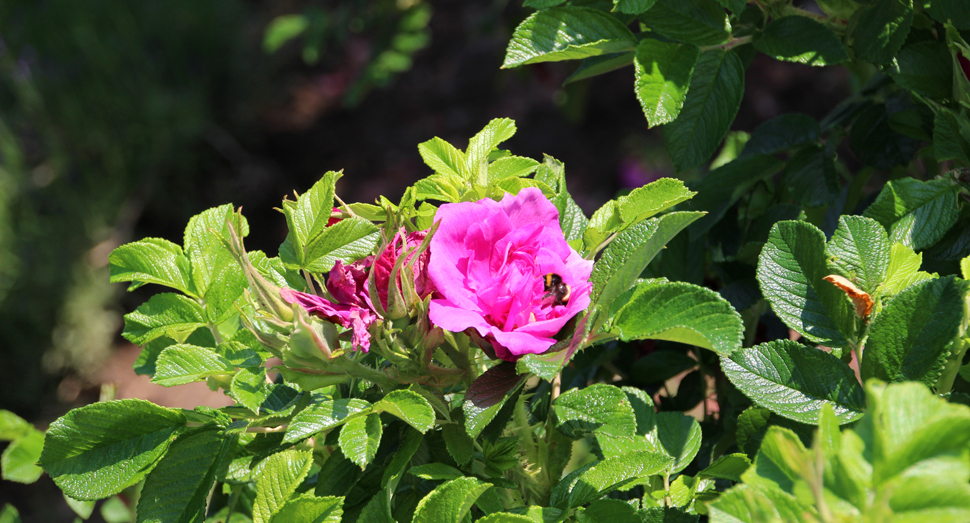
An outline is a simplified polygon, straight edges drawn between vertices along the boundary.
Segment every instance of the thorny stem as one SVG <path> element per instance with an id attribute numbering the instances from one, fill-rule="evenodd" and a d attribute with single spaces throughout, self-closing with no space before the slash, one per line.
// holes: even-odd
<path id="1" fill-rule="evenodd" d="M 386 392 L 395 389 L 398 384 L 381 371 L 371 368 L 345 356 L 337 358 L 333 360 L 338 367 L 352 376 L 376 383 L 382 389 Z"/>
<path id="2" fill-rule="evenodd" d="M 945 394 L 951 392 L 953 385 L 961 367 L 964 355 L 970 346 L 970 340 L 966 339 L 962 339 L 954 342 L 951 350 L 951 354 L 946 363 L 942 374 L 937 383 L 937 394 Z"/>
<path id="3" fill-rule="evenodd" d="M 552 388 L 551 393 L 551 397 L 550 402 L 555 401 L 560 394 L 561 386 L 561 372 L 556 374 L 551 384 Z"/>

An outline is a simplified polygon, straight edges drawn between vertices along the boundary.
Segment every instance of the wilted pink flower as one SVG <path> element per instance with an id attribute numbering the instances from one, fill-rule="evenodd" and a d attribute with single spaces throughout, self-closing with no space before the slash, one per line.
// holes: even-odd
<path id="1" fill-rule="evenodd" d="M 404 234 L 402 229 L 374 262 L 375 280 L 382 306 L 386 309 L 388 305 L 388 295 L 391 273 L 398 258 L 410 250 L 420 245 L 427 235 L 427 231 L 420 231 Z M 412 266 L 412 273 L 414 277 L 414 291 L 421 300 L 433 292 L 434 286 L 427 276 L 427 265 L 430 251 L 426 250 L 419 254 Z M 410 263 L 415 254 L 411 254 L 405 259 L 404 264 Z M 397 283 L 399 289 L 401 289 L 401 282 L 399 277 Z"/>
<path id="2" fill-rule="evenodd" d="M 375 323 L 379 316 L 370 295 L 367 281 L 371 270 L 375 271 L 375 282 L 383 311 L 387 309 L 390 277 L 397 259 L 411 249 L 420 245 L 428 231 L 419 231 L 404 235 L 402 229 L 382 252 L 379 257 L 371 256 L 347 265 L 338 260 L 328 275 L 326 287 L 336 303 L 315 295 L 281 288 L 281 295 L 286 302 L 299 304 L 305 309 L 345 328 L 352 329 L 352 346 L 367 351 L 370 346 L 369 327 Z M 432 293 L 434 287 L 427 275 L 428 250 L 424 250 L 414 262 L 412 268 L 414 276 L 415 293 L 422 299 Z M 414 255 L 410 254 L 404 263 L 409 263 Z M 396 285 L 401 289 L 401 282 L 399 277 Z"/>
<path id="3" fill-rule="evenodd" d="M 586 308 L 590 302 L 592 261 L 585 260 L 567 244 L 559 223 L 558 211 L 538 188 L 525 188 L 516 196 L 507 194 L 500 203 L 490 200 L 442 205 L 435 215 L 440 227 L 431 241 L 428 273 L 440 297 L 432 299 L 429 314 L 433 324 L 457 333 L 470 328 L 492 343 L 497 356 L 508 361 L 514 361 L 524 354 L 546 352 L 554 343 L 553 337 L 568 320 Z"/>
<path id="4" fill-rule="evenodd" d="M 339 259 L 329 274 L 327 281 L 327 289 L 338 303 L 334 303 L 319 296 L 283 288 L 280 292 L 286 303 L 297 303 L 309 312 L 316 314 L 330 321 L 352 330 L 352 347 L 368 351 L 370 346 L 370 334 L 367 329 L 378 319 L 367 293 L 367 275 L 375 257 L 371 256 L 346 266 Z"/>

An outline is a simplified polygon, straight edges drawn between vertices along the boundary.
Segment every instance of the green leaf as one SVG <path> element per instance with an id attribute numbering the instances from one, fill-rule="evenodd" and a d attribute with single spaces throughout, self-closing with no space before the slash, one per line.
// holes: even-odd
<path id="1" fill-rule="evenodd" d="M 757 183 L 774 175 L 784 166 L 784 162 L 769 154 L 758 154 L 739 158 L 712 171 L 691 188 L 699 193 L 690 201 L 690 209 L 708 212 L 705 216 L 689 227 L 691 242 L 699 239 L 715 224 L 722 219 L 726 212 L 731 207 Z"/>
<path id="2" fill-rule="evenodd" d="M 788 493 L 794 493 L 794 485 L 806 473 L 806 469 L 811 460 L 811 456 L 798 437 L 792 430 L 777 426 L 769 426 L 763 439 L 753 466 L 742 477 L 745 483 Z"/>
<path id="3" fill-rule="evenodd" d="M 831 265 L 843 276 L 856 282 L 866 292 L 872 294 L 884 280 L 890 260 L 890 244 L 885 229 L 876 221 L 866 217 L 842 215 L 839 219 L 839 224 L 827 246 L 827 251 L 831 257 Z"/>
<path id="4" fill-rule="evenodd" d="M 400 441 L 398 448 L 390 462 L 386 467 L 383 472 L 381 480 L 381 489 L 387 489 L 393 492 L 401 480 L 406 469 L 411 465 L 411 461 L 423 441 L 423 435 L 417 431 L 409 428 L 404 430 L 403 435 L 399 436 Z"/>
<path id="5" fill-rule="evenodd" d="M 297 253 L 300 260 L 306 260 L 299 254 L 305 254 L 307 246 L 327 228 L 334 202 L 335 183 L 343 175 L 337 172 L 329 171 L 305 193 L 298 196 L 296 202 L 284 201 L 283 207 L 290 233 L 286 241 L 294 240 L 292 248 Z"/>
<path id="6" fill-rule="evenodd" d="M 412 523 L 452 523 L 462 521 L 480 495 L 493 486 L 470 477 L 462 477 L 447 482 L 439 486 L 423 498 L 416 507 Z"/>
<path id="7" fill-rule="evenodd" d="M 685 187 L 682 181 L 671 178 L 662 178 L 648 184 L 635 189 L 628 194 L 617 198 L 617 204 L 621 220 L 626 224 L 633 224 L 653 216 L 689 199 L 696 194 Z"/>
<path id="8" fill-rule="evenodd" d="M 795 497 L 776 489 L 760 488 L 747 485 L 739 485 L 722 494 L 717 500 L 709 505 L 710 522 L 715 523 L 758 523 L 776 521 L 803 521 L 802 514 L 806 512 L 807 508 L 798 503 Z"/>
<path id="9" fill-rule="evenodd" d="M 813 226 L 805 222 L 783 221 L 774 225 L 758 260 L 757 277 L 763 294 L 768 300 L 777 316 L 788 326 L 812 341 L 833 347 L 845 347 L 854 336 L 855 313 L 849 298 L 838 288 L 823 279 L 829 273 L 826 263 L 824 234 Z"/>
<path id="10" fill-rule="evenodd" d="M 575 202 L 566 187 L 566 167 L 558 160 L 546 154 L 541 165 L 536 170 L 536 180 L 544 183 L 556 190 L 556 196 L 550 200 L 559 212 L 559 224 L 567 241 L 572 241 L 582 237 L 589 225 L 589 221 L 581 208 Z"/>
<path id="11" fill-rule="evenodd" d="M 344 496 L 352 490 L 363 474 L 362 470 L 351 461 L 345 457 L 340 449 L 336 448 L 321 468 L 317 476 L 317 482 L 314 492 L 317 496 Z"/>
<path id="12" fill-rule="evenodd" d="M 0 513 L 0 523 L 21 523 L 19 513 L 15 507 L 7 502 Z"/>
<path id="13" fill-rule="evenodd" d="M 504 362 L 493 367 L 481 375 L 468 387 L 462 407 L 465 419 L 465 427 L 467 434 L 473 438 L 477 438 L 485 428 L 496 416 L 511 396 L 518 390 L 524 379 L 517 374 L 515 364 L 508 362 Z"/>
<path id="14" fill-rule="evenodd" d="M 435 414 L 431 405 L 424 397 L 417 393 L 409 390 L 396 390 L 389 393 L 382 399 L 374 405 L 375 411 L 388 412 L 401 419 L 419 431 L 425 433 L 433 427 L 435 422 Z"/>
<path id="15" fill-rule="evenodd" d="M 434 170 L 437 174 L 467 179 L 469 177 L 466 169 L 465 160 L 465 154 L 443 139 L 436 137 L 428 141 L 418 145 L 419 153 L 426 164 Z"/>
<path id="16" fill-rule="evenodd" d="M 264 402 L 271 391 L 266 386 L 266 379 L 265 368 L 252 369 L 250 368 L 242 368 L 237 372 L 232 381 L 229 394 L 237 403 L 253 411 L 258 413 L 260 405 Z"/>
<path id="17" fill-rule="evenodd" d="M 203 380 L 208 377 L 223 374 L 233 374 L 236 370 L 227 360 L 209 348 L 178 344 L 167 348 L 159 356 L 156 365 L 156 372 L 151 382 L 168 387 Z"/>
<path id="18" fill-rule="evenodd" d="M 581 506 L 595 500 L 612 491 L 625 489 L 638 484 L 641 479 L 660 473 L 668 467 L 672 461 L 670 457 L 657 452 L 642 451 L 625 454 L 587 465 L 567 475 L 552 490 L 550 504 L 554 507 L 564 509 Z"/>
<path id="19" fill-rule="evenodd" d="M 970 255 L 961 260 L 960 264 L 962 277 L 966 280 L 970 280 Z"/>
<path id="20" fill-rule="evenodd" d="M 374 495 L 360 513 L 357 523 L 396 523 L 392 515 L 387 496 L 384 491 L 380 491 Z"/>
<path id="21" fill-rule="evenodd" d="M 827 27 L 821 23 L 804 16 L 795 15 L 775 19 L 765 27 L 759 38 L 755 40 L 754 45 L 758 50 L 776 59 L 816 66 L 834 65 L 848 60 L 849 58 L 845 48 L 839 38 Z"/>
<path id="22" fill-rule="evenodd" d="M 145 283 L 153 283 L 170 287 L 194 296 L 194 288 L 191 282 L 191 267 L 188 259 L 183 253 L 181 247 L 167 240 L 159 238 L 147 238 L 120 246 L 109 255 L 110 275 L 110 282 L 134 282 L 128 289 L 133 290 Z"/>
<path id="23" fill-rule="evenodd" d="M 264 51 L 268 54 L 273 53 L 289 41 L 299 36 L 305 32 L 310 25 L 308 17 L 301 14 L 294 15 L 281 15 L 274 18 L 267 26 L 264 33 L 262 45 Z"/>
<path id="24" fill-rule="evenodd" d="M 702 436 L 700 426 L 696 419 L 678 412 L 661 412 L 656 414 L 656 437 L 659 443 L 658 448 L 674 460 L 667 468 L 669 474 L 680 472 L 690 464 L 700 449 Z"/>
<path id="25" fill-rule="evenodd" d="M 657 0 L 613 0 L 614 6 L 614 10 L 621 13 L 632 15 L 637 15 L 647 11 L 655 4 Z"/>
<path id="26" fill-rule="evenodd" d="M 51 424 L 47 432 L 44 447 L 39 464 L 65 493 L 78 500 L 95 500 L 105 498 L 141 481 L 158 463 L 169 447 L 175 435 L 186 423 L 185 417 L 177 411 L 157 406 L 144 400 L 127 399 L 89 405 L 71 411 Z"/>
<path id="27" fill-rule="evenodd" d="M 684 104 L 694 67 L 697 63 L 700 55 L 699 49 L 695 45 L 673 43 L 647 38 L 638 44 L 634 61 L 635 71 L 635 91 L 650 127 L 672 122 L 678 117 Z"/>
<path id="28" fill-rule="evenodd" d="M 540 164 L 535 160 L 529 158 L 517 156 L 509 156 L 500 158 L 489 164 L 488 169 L 488 180 L 490 184 L 505 178 L 527 176 L 536 170 Z"/>
<path id="29" fill-rule="evenodd" d="M 850 29 L 854 50 L 859 57 L 874 64 L 882 64 L 889 63 L 901 48 L 909 32 L 914 16 L 912 0 L 877 0 L 860 12 L 857 17 L 853 17 L 853 25 Z"/>
<path id="30" fill-rule="evenodd" d="M 940 108 L 935 117 L 933 132 L 933 149 L 937 161 L 955 160 L 970 165 L 970 144 L 961 131 L 960 115 L 945 108 Z"/>
<path id="31" fill-rule="evenodd" d="M 383 434 L 383 430 L 379 413 L 373 413 L 366 416 L 350 418 L 340 430 L 339 439 L 339 444 L 346 457 L 363 469 L 374 459 Z"/>
<path id="32" fill-rule="evenodd" d="M 516 28 L 510 41 L 502 68 L 510 68 L 532 63 L 578 59 L 604 54 L 631 51 L 636 48 L 636 40 L 632 32 L 621 22 L 612 16 L 599 10 L 580 7 L 555 7 L 533 13 Z"/>
<path id="33" fill-rule="evenodd" d="M 933 394 L 928 388 L 918 383 L 910 382 L 887 385 L 871 380 L 867 385 L 871 414 L 865 418 L 858 432 L 865 442 L 866 450 L 872 449 L 872 480 L 875 485 L 892 480 L 900 472 L 926 482 L 936 475 L 942 479 L 950 477 L 954 483 L 964 483 L 963 478 L 970 472 L 965 462 L 952 468 L 944 463 L 965 452 L 970 442 L 970 409 L 963 405 L 949 403 Z"/>
<path id="34" fill-rule="evenodd" d="M 958 30 L 965 31 L 970 30 L 970 6 L 961 0 L 933 0 L 926 11 L 930 16 L 941 23 L 951 22 Z"/>
<path id="35" fill-rule="evenodd" d="M 620 52 L 594 56 L 584 59 L 577 68 L 563 83 L 564 86 L 574 82 L 586 79 L 613 71 L 629 65 L 633 62 L 635 53 L 631 52 Z"/>
<path id="36" fill-rule="evenodd" d="M 457 176 L 447 175 L 433 175 L 420 180 L 414 185 L 416 193 L 416 198 L 420 200 L 425 200 L 429 199 L 447 202 L 459 202 L 466 189 L 466 182 L 461 178 Z"/>
<path id="37" fill-rule="evenodd" d="M 630 288 L 657 253 L 679 232 L 704 215 L 697 212 L 673 212 L 660 217 L 652 218 L 638 223 L 622 232 L 607 246 L 599 260 L 595 263 L 590 279 L 594 285 L 591 297 L 594 305 L 607 310 L 616 298 Z"/>
<path id="38" fill-rule="evenodd" d="M 264 460 L 262 471 L 255 481 L 256 495 L 252 511 L 254 523 L 267 523 L 294 494 L 308 473 L 313 463 L 312 456 L 310 452 L 291 450 L 286 450 L 270 456 Z"/>
<path id="39" fill-rule="evenodd" d="M 876 199 L 865 212 L 864 216 L 874 219 L 888 229 L 891 243 L 902 243 L 915 250 L 921 250 L 938 242 L 956 222 L 958 218 L 957 197 L 957 187 L 946 180 L 940 179 L 923 182 L 909 177 L 888 182 Z"/>
<path id="40" fill-rule="evenodd" d="M 147 477 L 138 500 L 137 523 L 186 523 L 198 521 L 204 513 L 207 498 L 211 489 L 219 464 L 233 444 L 233 439 L 223 439 L 216 430 L 206 430 L 184 436 L 171 445 L 171 449 Z"/>
<path id="41" fill-rule="evenodd" d="M 185 340 L 192 332 L 201 327 L 205 327 L 207 323 L 205 312 L 199 304 L 187 297 L 172 293 L 161 293 L 153 296 L 134 311 L 125 315 L 125 328 L 122 335 L 131 342 L 139 345 L 143 345 L 162 336 L 167 336 L 181 342 Z"/>
<path id="42" fill-rule="evenodd" d="M 445 442 L 448 453 L 455 461 L 459 465 L 464 465 L 470 461 L 473 456 L 475 450 L 474 445 L 474 441 L 464 430 L 463 416 L 455 423 L 442 426 L 442 436 Z"/>
<path id="43" fill-rule="evenodd" d="M 516 133 L 516 127 L 514 121 L 508 118 L 497 118 L 490 121 L 484 128 L 471 138 L 465 154 L 468 171 L 472 176 L 478 176 L 481 171 L 488 173 L 487 161 L 490 152 L 501 143 L 511 138 Z M 487 175 L 478 179 L 487 181 Z"/>
<path id="44" fill-rule="evenodd" d="M 524 515 L 508 513 L 503 513 L 494 513 L 477 520 L 478 523 L 542 523 L 542 521 L 534 519 Z"/>
<path id="45" fill-rule="evenodd" d="M 661 339 L 703 347 L 723 355 L 728 355 L 741 345 L 744 330 L 741 317 L 724 298 L 714 291 L 688 283 L 647 281 L 636 286 L 630 299 L 616 314 L 612 327 L 624 341 L 639 339 Z"/>
<path id="46" fill-rule="evenodd" d="M 463 472 L 448 465 L 440 463 L 430 463 L 413 467 L 407 472 L 410 474 L 426 480 L 450 480 L 465 476 Z"/>
<path id="47" fill-rule="evenodd" d="M 342 522 L 344 498 L 340 497 L 326 497 L 304 496 L 287 501 L 270 519 L 270 523 L 338 523 Z"/>
<path id="48" fill-rule="evenodd" d="M 866 406 L 864 393 L 852 370 L 833 355 L 789 340 L 779 340 L 736 351 L 730 356 L 721 358 L 722 369 L 734 385 L 758 404 L 784 417 L 804 423 L 817 424 L 819 410 L 826 404 L 831 404 L 840 422 L 847 423 L 860 418 Z"/>
<path id="49" fill-rule="evenodd" d="M 556 6 L 562 4 L 567 0 L 524 0 L 523 6 L 527 7 L 531 7 L 537 9 L 543 9 Z"/>
<path id="50" fill-rule="evenodd" d="M 657 350 L 642 357 L 636 361 L 630 373 L 631 380 L 638 384 L 652 384 L 661 383 L 682 372 L 696 367 L 698 362 L 686 353 L 676 350 Z"/>
<path id="51" fill-rule="evenodd" d="M 741 482 L 741 475 L 750 467 L 751 462 L 745 454 L 731 454 L 722 456 L 698 473 L 698 476 L 702 476 L 719 479 L 725 479 L 737 482 Z"/>
<path id="52" fill-rule="evenodd" d="M 641 523 L 645 520 L 637 513 L 637 509 L 627 501 L 616 499 L 603 499 L 592 502 L 588 507 L 576 513 L 578 523 Z"/>
<path id="53" fill-rule="evenodd" d="M 881 169 L 889 170 L 896 166 L 909 164 L 918 147 L 918 142 L 914 139 L 896 132 L 890 124 L 890 117 L 885 104 L 874 104 L 865 109 L 859 116 L 853 124 L 849 135 L 851 147 L 861 160 L 868 164 Z"/>
<path id="54" fill-rule="evenodd" d="M 804 147 L 795 152 L 789 160 L 784 169 L 784 182 L 795 201 L 805 207 L 816 207 L 821 205 L 834 203 L 839 194 L 838 175 L 835 169 L 834 157 L 827 154 L 825 148 L 813 144 Z"/>
<path id="55" fill-rule="evenodd" d="M 44 434 L 31 427 L 30 431 L 10 443 L 4 451 L 0 460 L 0 469 L 2 469 L 2 476 L 4 480 L 28 484 L 36 482 L 44 471 L 36 464 L 41 456 L 44 443 Z"/>
<path id="56" fill-rule="evenodd" d="M 290 422 L 283 440 L 284 443 L 293 443 L 314 435 L 322 431 L 331 429 L 345 423 L 349 418 L 369 414 L 372 408 L 371 404 L 363 400 L 357 399 L 339 399 L 311 405 L 296 414 Z"/>
<path id="57" fill-rule="evenodd" d="M 205 211 L 191 218 L 184 232 L 184 250 L 189 259 L 192 269 L 191 274 L 193 283 L 198 295 L 203 298 L 212 323 L 218 323 L 228 311 L 232 310 L 232 304 L 242 293 L 246 285 L 246 279 L 241 267 L 236 261 L 223 240 L 229 238 L 229 226 L 230 222 L 240 238 L 248 235 L 248 224 L 240 214 L 235 213 L 231 203 Z"/>
<path id="58" fill-rule="evenodd" d="M 32 425 L 19 416 L 10 411 L 6 410 L 0 409 L 0 441 L 12 441 L 24 436 L 36 430 Z"/>
<path id="59" fill-rule="evenodd" d="M 67 504 L 75 513 L 78 516 L 83 520 L 89 518 L 93 512 L 96 504 L 94 501 L 82 501 L 76 500 L 64 494 L 63 499 Z M 0 517 L 0 523 L 4 520 Z M 76 519 L 74 523 L 77 523 Z"/>
<path id="60" fill-rule="evenodd" d="M 364 257 L 372 253 L 378 240 L 378 227 L 372 223 L 359 217 L 351 217 L 343 220 L 326 229 L 306 246 L 305 264 L 295 266 L 284 257 L 284 251 L 281 245 L 280 256 L 290 268 L 304 268 L 312 272 L 320 273 L 330 271 L 338 259 L 348 263 Z"/>
<path id="61" fill-rule="evenodd" d="M 667 150 L 678 172 L 694 168 L 704 164 L 714 153 L 728 132 L 740 105 L 744 89 L 744 66 L 737 54 L 732 51 L 712 50 L 701 54 L 690 80 L 690 85 L 680 117 L 663 127 Z"/>
<path id="62" fill-rule="evenodd" d="M 945 42 L 937 42 L 928 40 L 911 44 L 902 48 L 891 64 L 888 73 L 899 86 L 927 97 L 938 100 L 948 100 L 953 98 L 953 67 L 949 49 Z"/>
<path id="63" fill-rule="evenodd" d="M 863 379 L 876 378 L 886 381 L 919 381 L 929 385 L 935 384 L 949 355 L 948 346 L 960 332 L 964 313 L 964 305 L 970 285 L 954 276 L 927 281 L 910 287 L 894 297 L 874 319 L 870 328 L 871 332 L 862 359 L 861 371 Z"/>
<path id="64" fill-rule="evenodd" d="M 641 22 L 651 30 L 669 39 L 701 46 L 716 45 L 726 42 L 731 30 L 727 15 L 722 7 L 714 0 L 658 0 L 654 6 L 640 17 Z"/>
<path id="65" fill-rule="evenodd" d="M 631 437 L 636 434 L 637 424 L 633 408 L 625 393 L 617 387 L 604 384 L 595 384 L 585 388 L 568 390 L 553 401 L 553 409 L 559 424 L 558 428 L 569 436 L 578 437 L 584 432 L 593 432 L 622 437 Z"/>
<path id="66" fill-rule="evenodd" d="M 787 113 L 774 118 L 758 126 L 752 134 L 745 146 L 742 153 L 743 156 L 755 154 L 774 154 L 817 141 L 821 133 L 818 121 L 808 115 L 797 113 Z"/>
<path id="67" fill-rule="evenodd" d="M 922 253 L 918 254 L 908 247 L 900 243 L 895 243 L 892 247 L 890 253 L 890 260 L 887 268 L 885 281 L 882 294 L 891 296 L 897 294 L 912 285 L 935 278 L 937 275 L 919 271 L 922 264 Z"/>

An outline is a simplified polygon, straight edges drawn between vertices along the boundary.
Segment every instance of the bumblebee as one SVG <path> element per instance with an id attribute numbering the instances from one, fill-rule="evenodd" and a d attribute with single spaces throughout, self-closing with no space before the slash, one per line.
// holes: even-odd
<path id="1" fill-rule="evenodd" d="M 549 273 L 544 276 L 544 289 L 546 293 L 544 299 L 551 297 L 553 298 L 553 305 L 564 305 L 568 303 L 571 293 L 571 289 L 569 285 L 564 283 L 560 275 L 553 273 Z"/>

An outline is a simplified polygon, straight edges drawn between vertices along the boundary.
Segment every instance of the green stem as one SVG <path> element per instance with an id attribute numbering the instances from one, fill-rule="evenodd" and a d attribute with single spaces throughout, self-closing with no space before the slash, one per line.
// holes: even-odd
<path id="1" fill-rule="evenodd" d="M 727 50 L 752 42 L 752 35 L 748 35 L 737 38 L 733 38 L 724 44 L 705 46 L 700 47 L 701 52 L 703 52 L 718 49 Z"/>
<path id="2" fill-rule="evenodd" d="M 223 340 L 218 330 L 217 326 L 211 323 L 208 323 L 208 327 L 212 334 L 217 344 L 223 343 Z"/>
<path id="3" fill-rule="evenodd" d="M 672 506 L 672 502 L 670 494 L 670 474 L 665 472 L 663 476 L 665 493 L 664 500 L 665 506 L 670 507 Z"/>
<path id="4" fill-rule="evenodd" d="M 242 487 L 241 485 L 236 485 L 232 487 L 232 493 L 230 498 L 228 502 L 228 509 L 227 514 L 225 520 L 226 523 L 230 522 L 236 505 L 238 501 Z"/>

